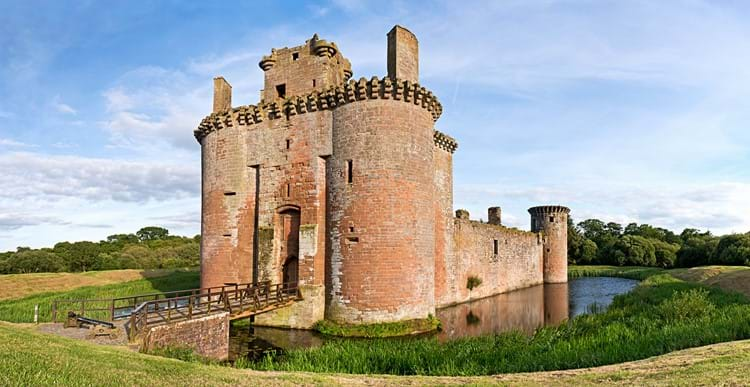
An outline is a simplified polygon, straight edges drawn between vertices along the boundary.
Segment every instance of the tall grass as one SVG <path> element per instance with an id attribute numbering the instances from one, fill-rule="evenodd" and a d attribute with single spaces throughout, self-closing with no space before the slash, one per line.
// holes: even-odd
<path id="1" fill-rule="evenodd" d="M 651 276 L 664 273 L 664 269 L 650 267 L 628 266 L 623 267 L 600 265 L 590 265 L 586 266 L 568 266 L 568 278 L 595 277 L 615 277 L 632 279 L 641 281 Z"/>
<path id="2" fill-rule="evenodd" d="M 531 337 L 516 332 L 482 337 L 468 338 L 442 343 L 435 339 L 372 340 L 362 341 L 343 339 L 329 342 L 317 349 L 290 350 L 280 357 L 266 357 L 261 362 L 241 364 L 259 370 L 284 370 L 367 374 L 434 375 L 484 375 L 502 373 L 554 370 L 596 366 L 640 359 L 680 349 L 731 340 L 750 338 L 750 302 L 743 295 L 725 293 L 717 289 L 709 289 L 677 280 L 666 274 L 657 274 L 649 277 L 631 293 L 618 296 L 607 311 L 597 314 L 580 316 L 566 324 L 556 327 L 541 328 Z"/>
<path id="3" fill-rule="evenodd" d="M 58 292 L 48 292 L 36 294 L 18 299 L 0 301 L 0 320 L 19 323 L 24 322 L 33 322 L 34 306 L 39 304 L 39 322 L 51 322 L 51 310 L 52 302 L 57 299 L 108 299 L 125 296 L 149 293 L 158 293 L 195 288 L 199 287 L 199 272 L 190 270 L 191 271 L 178 271 L 162 277 L 150 278 L 103 286 L 93 286 L 83 287 L 68 291 Z M 93 314 L 89 317 L 104 317 Z"/>

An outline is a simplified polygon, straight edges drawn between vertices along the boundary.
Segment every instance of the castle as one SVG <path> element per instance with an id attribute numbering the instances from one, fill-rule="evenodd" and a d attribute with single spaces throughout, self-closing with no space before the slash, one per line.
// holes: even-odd
<path id="1" fill-rule="evenodd" d="M 266 76 L 258 105 L 232 106 L 231 85 L 222 77 L 214 78 L 213 112 L 201 122 L 194 134 L 202 147 L 202 214 L 201 287 L 261 281 L 297 283 L 303 300 L 283 309 L 257 316 L 255 324 L 308 329 L 321 318 L 341 323 L 374 323 L 426 318 L 441 307 L 543 283 L 567 282 L 567 207 L 558 206 L 531 207 L 531 233 L 502 226 L 500 207 L 489 208 L 487 222 L 470 221 L 468 211 L 453 211 L 452 157 L 458 142 L 433 128 L 443 109 L 436 96 L 419 83 L 418 39 L 409 30 L 396 25 L 387 35 L 387 77 L 353 80 L 351 65 L 334 43 L 314 36 L 302 46 L 274 49 L 258 63 Z"/>

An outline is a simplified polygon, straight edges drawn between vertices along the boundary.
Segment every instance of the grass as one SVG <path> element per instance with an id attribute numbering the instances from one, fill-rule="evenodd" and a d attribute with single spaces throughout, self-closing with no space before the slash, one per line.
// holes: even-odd
<path id="1" fill-rule="evenodd" d="M 541 328 L 531 337 L 518 333 L 468 338 L 442 343 L 435 339 L 415 339 L 333 340 L 316 349 L 289 350 L 281 357 L 268 357 L 249 366 L 262 370 L 337 372 L 361 374 L 434 375 L 485 375 L 592 367 L 641 359 L 681 349 L 720 342 L 750 338 L 750 301 L 742 295 L 685 282 L 663 273 L 632 270 L 624 275 L 647 277 L 632 293 L 616 297 L 612 305 L 607 311 L 597 314 L 580 316 L 562 326 Z"/>
<path id="2" fill-rule="evenodd" d="M 438 329 L 440 325 L 440 321 L 432 315 L 425 319 L 419 319 L 404 321 L 385 323 L 352 325 L 340 324 L 326 320 L 319 321 L 315 324 L 314 329 L 323 334 L 331 336 L 348 337 L 377 338 L 412 335 L 418 333 L 430 332 Z"/>
<path id="3" fill-rule="evenodd" d="M 664 269 L 650 267 L 628 266 L 623 267 L 602 265 L 583 265 L 579 266 L 568 266 L 568 278 L 593 277 L 601 276 L 608 277 L 616 277 L 640 280 L 644 280 L 649 277 L 658 274 L 664 273 Z"/>
<path id="4" fill-rule="evenodd" d="M 39 322 L 51 322 L 51 306 L 53 301 L 57 299 L 105 299 L 139 294 L 163 292 L 195 288 L 199 286 L 199 272 L 192 270 L 176 270 L 162 276 L 147 278 L 101 286 L 87 286 L 76 288 L 72 290 L 50 291 L 34 294 L 20 298 L 0 301 L 0 320 L 19 323 L 26 322 L 33 322 L 34 305 L 39 305 Z M 97 318 L 103 318 L 105 315 L 87 314 L 88 317 Z M 8 292 L 13 289 L 3 289 Z"/>
<path id="5" fill-rule="evenodd" d="M 86 286 L 102 286 L 141 279 L 161 277 L 173 273 L 176 269 L 166 269 L 144 270 L 127 269 L 122 270 L 92 271 L 83 273 L 44 273 L 0 275 L 0 301 L 21 298 L 34 294 L 54 291 L 59 292 Z"/>
<path id="6" fill-rule="evenodd" d="M 592 369 L 504 375 L 500 376 L 438 378 L 418 376 L 377 376 L 297 373 L 266 373 L 183 361 L 138 353 L 121 348 L 102 346 L 71 339 L 38 333 L 30 329 L 7 323 L 0 324 L 0 386 L 41 386 L 54 385 L 77 386 L 162 386 L 185 385 L 220 386 L 226 385 L 243 386 L 272 385 L 277 386 L 312 385 L 326 386 L 337 385 L 476 385 L 519 384 L 536 386 L 617 384 L 622 385 L 745 385 L 750 383 L 750 374 L 737 370 L 750 369 L 750 341 L 733 342 L 691 349 L 641 361 Z"/>

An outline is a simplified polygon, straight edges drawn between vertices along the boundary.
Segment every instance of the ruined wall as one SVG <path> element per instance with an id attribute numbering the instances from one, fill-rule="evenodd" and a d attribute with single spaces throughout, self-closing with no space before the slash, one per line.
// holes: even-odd
<path id="1" fill-rule="evenodd" d="M 337 107 L 334 112 L 333 153 L 329 161 L 328 207 L 331 250 L 326 318 L 340 322 L 379 322 L 424 318 L 434 311 L 434 257 L 435 245 L 434 212 L 423 207 L 433 201 L 433 118 L 429 111 L 414 103 L 389 99 L 370 99 Z"/>
<path id="2" fill-rule="evenodd" d="M 228 311 L 200 318 L 152 327 L 142 336 L 141 349 L 147 352 L 159 348 L 169 347 L 188 348 L 202 356 L 218 360 L 226 360 L 228 356 L 229 344 L 229 324 Z"/>
<path id="3" fill-rule="evenodd" d="M 446 260 L 446 269 L 445 292 L 438 296 L 438 307 L 467 301 L 542 283 L 542 240 L 539 234 L 454 217 L 453 256 Z M 470 276 L 476 276 L 482 280 L 482 284 L 472 290 L 467 289 L 467 281 Z M 495 254 L 495 243 L 497 243 L 497 254 Z"/>

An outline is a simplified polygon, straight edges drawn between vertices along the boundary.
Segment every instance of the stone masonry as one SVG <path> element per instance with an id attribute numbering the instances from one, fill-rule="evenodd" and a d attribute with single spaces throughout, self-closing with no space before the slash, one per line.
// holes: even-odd
<path id="1" fill-rule="evenodd" d="M 255 324 L 307 328 L 323 318 L 343 323 L 373 323 L 426 318 L 440 307 L 547 282 L 561 282 L 566 262 L 566 207 L 548 206 L 560 220 L 551 223 L 547 212 L 532 225 L 532 233 L 502 226 L 500 207 L 489 208 L 488 223 L 471 221 L 466 211 L 453 214 L 452 159 L 458 142 L 433 127 L 443 110 L 436 96 L 419 83 L 418 40 L 409 30 L 396 25 L 387 35 L 387 76 L 353 79 L 351 65 L 334 43 L 314 36 L 298 47 L 274 49 L 258 63 L 266 76 L 258 104 L 232 107 L 231 85 L 221 76 L 214 79 L 213 112 L 202 121 L 194 134 L 202 149 L 202 218 L 201 283 L 202 287 L 261 281 L 298 283 L 304 300 L 288 308 L 257 316 Z M 470 276 L 481 278 L 482 284 L 473 290 L 466 289 Z"/>

